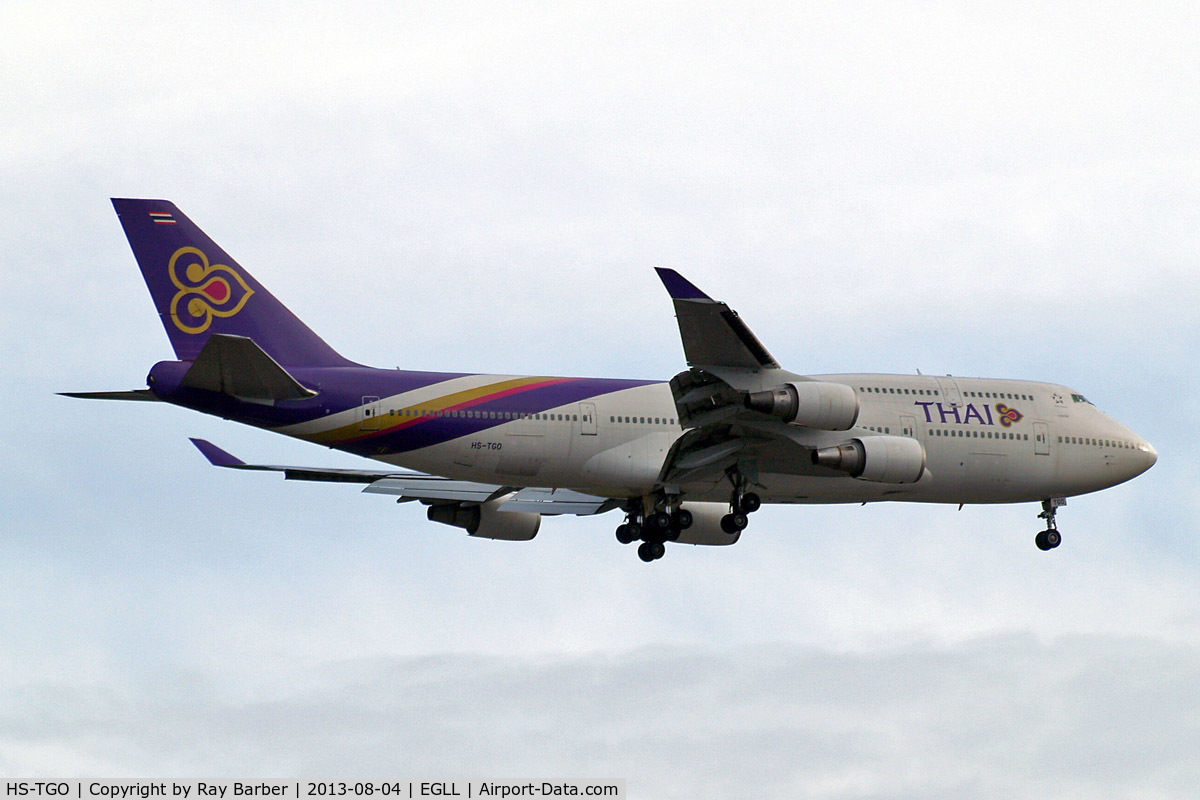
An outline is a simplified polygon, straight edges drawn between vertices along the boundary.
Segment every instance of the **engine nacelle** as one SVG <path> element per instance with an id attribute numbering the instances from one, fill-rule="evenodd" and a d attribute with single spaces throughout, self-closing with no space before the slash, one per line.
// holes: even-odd
<path id="1" fill-rule="evenodd" d="M 721 518 L 729 512 L 729 504 L 713 502 L 689 502 L 681 503 L 683 508 L 689 511 L 693 517 L 692 525 L 681 531 L 676 542 L 697 545 L 730 545 L 736 543 L 740 537 L 741 532 L 727 533 L 722 530 L 720 523 Z"/>
<path id="2" fill-rule="evenodd" d="M 845 444 L 814 450 L 813 457 L 814 464 L 842 471 L 862 480 L 885 483 L 900 484 L 917 482 L 924 472 L 926 460 L 925 452 L 921 444 L 915 439 L 897 436 L 873 436 L 852 440 Z"/>
<path id="3" fill-rule="evenodd" d="M 482 538 L 513 541 L 528 541 L 535 537 L 540 527 L 541 515 L 537 513 L 505 511 L 499 510 L 500 501 L 494 500 L 481 504 L 470 505 L 460 504 L 442 504 L 430 506 L 427 513 L 428 520 L 465 529 L 469 535 Z"/>
<path id="4" fill-rule="evenodd" d="M 859 400 L 853 388 L 842 384 L 814 381 L 788 383 L 770 390 L 746 393 L 743 403 L 748 409 L 780 418 L 786 422 L 821 430 L 848 430 L 854 426 L 859 414 Z"/>

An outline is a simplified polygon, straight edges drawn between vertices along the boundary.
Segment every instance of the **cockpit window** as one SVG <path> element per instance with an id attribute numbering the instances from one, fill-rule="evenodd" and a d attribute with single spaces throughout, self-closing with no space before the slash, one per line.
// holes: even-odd
<path id="1" fill-rule="evenodd" d="M 1073 401 L 1077 403 L 1085 403 L 1092 404 L 1086 398 L 1081 395 L 1077 394 L 1072 394 L 1071 396 Z"/>

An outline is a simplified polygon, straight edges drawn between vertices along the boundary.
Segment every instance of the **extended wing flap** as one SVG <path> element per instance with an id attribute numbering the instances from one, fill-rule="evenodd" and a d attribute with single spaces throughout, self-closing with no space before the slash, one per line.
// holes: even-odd
<path id="1" fill-rule="evenodd" d="M 450 502 L 483 503 L 512 491 L 503 486 L 445 479 L 434 476 L 408 475 L 383 478 L 373 482 L 362 490 L 366 493 L 392 495 L 405 499 L 411 499 L 429 502 Z"/>
<path id="2" fill-rule="evenodd" d="M 502 504 L 501 510 L 533 512 L 549 515 L 562 514 L 570 514 L 583 516 L 601 513 L 617 506 L 618 502 L 609 498 L 591 495 L 565 489 L 527 488 L 521 490 Z"/>

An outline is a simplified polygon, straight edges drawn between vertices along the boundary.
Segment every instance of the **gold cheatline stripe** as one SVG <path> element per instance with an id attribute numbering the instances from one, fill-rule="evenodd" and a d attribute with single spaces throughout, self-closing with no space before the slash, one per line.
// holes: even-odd
<path id="1" fill-rule="evenodd" d="M 527 377 L 503 381 L 434 398 L 412 405 L 397 409 L 397 418 L 405 411 L 413 410 L 430 411 L 439 411 L 493 394 L 555 379 L 548 377 Z M 361 419 L 354 422 L 324 431 L 299 436 L 309 441 L 319 443 L 330 443 L 353 437 L 363 433 Z M 417 417 L 402 417 L 405 422 L 412 422 L 421 418 Z M 381 423 L 379 431 L 386 431 L 390 426 Z"/>

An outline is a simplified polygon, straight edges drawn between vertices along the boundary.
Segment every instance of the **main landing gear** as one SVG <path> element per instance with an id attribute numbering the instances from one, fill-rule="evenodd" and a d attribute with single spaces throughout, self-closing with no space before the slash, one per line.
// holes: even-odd
<path id="1" fill-rule="evenodd" d="M 1037 516 L 1046 520 L 1047 526 L 1046 530 L 1039 532 L 1035 538 L 1035 544 L 1041 551 L 1048 551 L 1058 547 L 1061 543 L 1061 536 L 1057 528 L 1056 519 L 1057 509 L 1065 504 L 1065 498 L 1051 498 L 1042 501 L 1043 511 Z"/>
<path id="2" fill-rule="evenodd" d="M 678 540 L 680 532 L 692 526 L 693 516 L 690 511 L 682 508 L 671 510 L 656 510 L 647 514 L 638 509 L 628 510 L 626 521 L 617 528 L 616 537 L 621 544 L 629 544 L 640 539 L 642 543 L 638 548 L 638 556 L 646 563 L 662 558 L 665 554 L 665 542 Z"/>
<path id="3" fill-rule="evenodd" d="M 629 544 L 641 540 L 637 553 L 644 562 L 652 562 L 665 556 L 665 543 L 678 540 L 682 531 L 691 527 L 694 520 L 691 512 L 679 505 L 677 496 L 659 494 L 643 498 L 633 498 L 625 505 L 626 519 L 616 530 L 616 537 L 621 544 Z M 730 512 L 721 518 L 720 527 L 726 534 L 735 534 L 747 528 L 749 515 L 761 508 L 761 498 L 755 493 L 745 491 L 746 481 L 738 470 L 729 474 L 734 487 L 730 502 Z"/>
<path id="4" fill-rule="evenodd" d="M 747 482 L 740 470 L 734 469 L 729 472 L 729 478 L 734 487 L 730 502 L 731 511 L 721 519 L 720 524 L 723 531 L 729 534 L 737 533 L 745 529 L 748 524 L 748 515 L 758 510 L 761 506 L 761 498 L 755 492 L 745 492 Z"/>
<path id="5" fill-rule="evenodd" d="M 757 494 L 750 492 L 744 494 L 736 493 L 731 500 L 731 512 L 721 518 L 720 524 L 723 531 L 730 534 L 742 531 L 748 526 L 748 515 L 761 508 L 761 499 Z"/>

